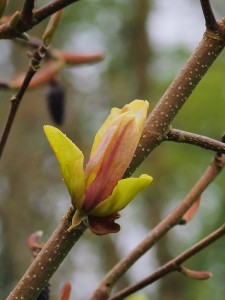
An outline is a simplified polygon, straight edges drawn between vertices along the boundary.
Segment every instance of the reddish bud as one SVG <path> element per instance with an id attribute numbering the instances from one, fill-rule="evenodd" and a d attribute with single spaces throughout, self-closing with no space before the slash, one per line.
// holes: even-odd
<path id="1" fill-rule="evenodd" d="M 195 271 L 182 267 L 181 268 L 179 271 L 186 276 L 187 276 L 194 279 L 200 280 L 204 280 L 208 279 L 212 277 L 212 273 L 208 272 Z"/>
<path id="2" fill-rule="evenodd" d="M 68 280 L 63 286 L 61 290 L 61 291 L 60 295 L 59 300 L 70 300 L 71 288 L 71 284 Z"/>
<path id="3" fill-rule="evenodd" d="M 51 17 L 46 28 L 42 37 L 44 45 L 47 46 L 51 43 L 53 36 L 60 20 L 63 13 L 63 10 L 60 10 L 51 16 Z"/>
<path id="4" fill-rule="evenodd" d="M 102 60 L 104 57 L 103 55 L 99 53 L 93 54 L 78 54 L 71 52 L 66 51 L 62 51 L 54 50 L 53 54 L 56 58 L 60 58 L 64 60 L 66 64 L 70 65 L 74 65 L 87 64 L 94 63 Z"/>
<path id="5" fill-rule="evenodd" d="M 197 201 L 195 201 L 193 205 L 189 208 L 183 216 L 179 224 L 181 225 L 185 225 L 186 224 L 194 217 L 198 210 L 200 205 L 201 200 L 201 196 L 200 196 Z"/>
<path id="6" fill-rule="evenodd" d="M 49 84 L 47 89 L 46 96 L 47 103 L 49 112 L 52 118 L 56 124 L 60 125 L 63 123 L 65 107 L 65 91 L 64 89 L 58 81 L 54 80 L 52 80 Z"/>
<path id="7" fill-rule="evenodd" d="M 28 89 L 36 88 L 45 84 L 51 81 L 58 73 L 62 68 L 64 65 L 65 64 L 61 61 L 49 61 L 35 74 L 29 85 Z M 24 74 L 20 75 L 16 78 L 17 79 L 11 81 L 9 85 L 11 88 L 16 89 L 20 88 L 24 80 L 25 76 Z"/>

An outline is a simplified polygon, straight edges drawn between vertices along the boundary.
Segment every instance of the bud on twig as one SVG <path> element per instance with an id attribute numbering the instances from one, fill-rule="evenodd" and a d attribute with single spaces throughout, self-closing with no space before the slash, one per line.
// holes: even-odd
<path id="1" fill-rule="evenodd" d="M 185 268 L 182 266 L 181 265 L 179 271 L 186 276 L 190 277 L 191 278 L 200 280 L 204 280 L 208 279 L 212 277 L 212 273 L 208 272 L 195 271 Z"/>
<path id="2" fill-rule="evenodd" d="M 51 42 L 56 29 L 60 19 L 63 12 L 63 10 L 61 10 L 57 12 L 51 17 L 49 22 L 46 28 L 42 38 L 43 39 L 43 43 L 45 47 L 49 46 L 49 45 Z"/>
<path id="3" fill-rule="evenodd" d="M 100 53 L 86 54 L 79 54 L 67 51 L 61 50 L 60 51 L 55 49 L 52 52 L 53 56 L 54 56 L 57 58 L 62 58 L 65 62 L 65 63 L 69 65 L 73 65 L 88 64 L 97 62 L 103 60 L 104 56 L 104 55 Z"/>
<path id="4" fill-rule="evenodd" d="M 21 12 L 17 11 L 10 17 L 10 19 L 8 23 L 10 28 L 16 29 L 17 26 L 20 19 L 20 13 Z"/>
<path id="5" fill-rule="evenodd" d="M 45 64 L 38 73 L 36 73 L 34 77 L 32 79 L 27 89 L 31 89 L 39 87 L 50 82 L 59 72 L 63 67 L 65 63 L 61 60 L 57 60 L 59 61 L 50 61 L 46 63 Z M 9 82 L 9 87 L 12 89 L 19 89 L 22 84 L 26 75 L 25 74 L 21 74 Z"/>

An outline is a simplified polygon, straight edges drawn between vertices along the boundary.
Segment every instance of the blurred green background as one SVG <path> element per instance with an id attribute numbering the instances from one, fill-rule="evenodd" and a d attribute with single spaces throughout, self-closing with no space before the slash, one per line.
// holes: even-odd
<path id="1" fill-rule="evenodd" d="M 68 135 L 82 150 L 88 158 L 95 133 L 113 106 L 120 107 L 136 98 L 149 100 L 152 109 L 199 42 L 204 31 L 204 22 L 199 1 L 130 0 L 118 1 L 84 0 L 72 5 L 66 9 L 53 43 L 54 47 L 79 53 L 104 53 L 105 59 L 97 64 L 75 67 L 65 67 L 58 78 L 66 91 L 66 105 L 65 120 L 60 129 Z M 37 230 L 44 230 L 43 240 L 47 239 L 69 206 L 70 202 L 68 193 L 62 181 L 58 166 L 41 128 L 46 124 L 54 124 L 49 115 L 46 103 L 46 87 L 27 92 L 21 105 L 1 161 L 0 172 L 0 299 L 4 299 L 26 269 L 31 259 L 26 243 L 28 235 Z M 152 185 L 128 207 L 122 213 L 120 233 L 103 237 L 93 236 L 89 231 L 73 249 L 51 281 L 52 289 L 52 299 L 56 299 L 64 282 L 70 280 L 73 286 L 72 299 L 87 300 L 104 274 L 122 257 L 137 245 L 155 225 L 177 205 L 193 186 L 214 156 L 212 152 L 188 145 L 165 142 L 152 153 L 135 173 L 145 172 L 155 177 Z M 189 247 L 224 222 L 225 206 L 225 174 L 221 174 L 203 195 L 203 199 L 198 214 L 188 225 L 174 228 L 121 279 L 116 287 L 121 288 L 142 278 L 169 259 L 174 257 Z M 225 255 L 224 251 L 225 241 L 221 239 L 184 264 L 189 268 L 213 272 L 213 277 L 206 281 L 195 281 L 178 274 L 172 274 L 142 291 L 146 299 L 157 300 L 209 300 L 214 299 L 221 300 L 225 298 Z M 220 139 L 225 129 L 225 87 L 224 80 L 225 58 L 223 52 L 195 91 L 173 123 L 174 127 Z M 1 79 L 9 79 L 26 70 L 29 62 L 25 48 L 12 41 L 1 41 L 0 72 Z M 3 127 L 9 107 L 9 100 L 13 92 L 1 90 L 0 126 Z M 217 17 L 225 16 L 225 7 L 222 0 L 217 0 L 213 5 Z M 46 21 L 28 33 L 41 38 Z M 11 1 L 7 12 L 11 13 L 20 8 L 20 1 Z M 38 8 L 48 1 L 35 1 Z"/>

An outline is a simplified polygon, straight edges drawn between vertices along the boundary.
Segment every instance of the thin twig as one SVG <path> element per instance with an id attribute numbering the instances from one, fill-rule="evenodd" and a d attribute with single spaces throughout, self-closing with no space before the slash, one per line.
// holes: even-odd
<path id="1" fill-rule="evenodd" d="M 34 15 L 33 26 L 39 23 L 56 12 L 76 2 L 81 1 L 79 0 L 55 0 L 48 4 L 47 4 L 34 12 Z"/>
<path id="2" fill-rule="evenodd" d="M 25 0 L 21 13 L 21 18 L 24 23 L 31 24 L 32 22 L 33 17 L 34 1 L 36 0 Z"/>
<path id="3" fill-rule="evenodd" d="M 180 265 L 199 252 L 220 238 L 225 235 L 225 224 L 222 225 L 222 226 L 212 233 L 175 258 L 156 270 L 156 271 L 137 283 L 126 288 L 122 290 L 113 296 L 108 299 L 111 300 L 120 300 L 143 288 L 147 286 L 168 274 L 175 271 L 179 271 L 180 267 Z"/>
<path id="4" fill-rule="evenodd" d="M 200 0 L 206 24 L 206 28 L 211 31 L 215 33 L 217 33 L 219 28 L 213 12 L 211 7 L 210 0 Z"/>
<path id="5" fill-rule="evenodd" d="M 79 239 L 87 228 L 83 222 L 72 230 L 73 231 L 68 232 L 68 228 L 70 227 L 74 213 L 74 209 L 71 208 L 67 213 L 67 214 L 59 224 L 55 231 L 25 273 L 17 285 L 7 298 L 7 300 L 23 299 L 30 300 L 36 299 L 48 282 L 68 253 L 74 245 Z"/>
<path id="6" fill-rule="evenodd" d="M 50 3 L 45 5 L 39 9 L 33 11 L 33 15 L 32 20 L 28 23 L 24 21 L 22 17 L 21 16 L 19 20 L 15 27 L 12 28 L 8 22 L 5 23 L 0 26 L 0 39 L 11 39 L 17 37 L 19 37 L 21 33 L 23 33 L 29 30 L 33 27 L 38 24 L 42 21 L 55 13 L 60 10 L 76 2 L 77 2 L 81 0 L 55 0 Z"/>
<path id="7" fill-rule="evenodd" d="M 46 49 L 46 47 L 42 45 L 37 49 L 33 52 L 29 69 L 20 88 L 16 94 L 11 99 L 11 105 L 10 109 L 5 126 L 4 127 L 2 135 L 0 141 L 0 159 L 1 159 L 4 148 L 10 132 L 12 127 L 13 122 L 15 118 L 17 111 L 22 100 L 25 92 L 27 89 L 33 77 L 37 71 L 39 67 L 39 65 L 42 59 L 45 55 Z"/>
<path id="8" fill-rule="evenodd" d="M 186 143 L 200 147 L 208 150 L 212 150 L 218 152 L 225 153 L 225 145 L 224 143 L 205 136 L 200 135 L 176 129 L 171 128 L 167 134 L 165 136 L 165 140 L 172 141 L 180 143 Z"/>
<path id="9" fill-rule="evenodd" d="M 91 300 L 104 300 L 108 299 L 112 289 L 115 284 L 122 275 L 144 254 L 161 238 L 171 229 L 180 222 L 181 219 L 184 214 L 199 198 L 199 197 L 209 185 L 216 177 L 220 173 L 223 168 L 225 164 L 225 155 L 216 155 L 215 159 L 211 163 L 202 176 L 185 198 L 181 202 L 172 212 L 157 225 L 137 247 L 115 265 L 103 279 L 99 286 L 94 293 Z"/>

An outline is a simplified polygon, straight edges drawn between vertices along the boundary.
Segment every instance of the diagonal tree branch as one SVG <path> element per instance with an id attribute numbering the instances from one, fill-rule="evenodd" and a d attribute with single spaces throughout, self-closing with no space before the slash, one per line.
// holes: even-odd
<path id="1" fill-rule="evenodd" d="M 145 124 L 141 139 L 133 159 L 128 169 L 124 175 L 124 177 L 129 177 L 134 171 L 156 146 L 160 144 L 163 140 L 164 135 L 168 132 L 171 123 L 175 117 L 204 75 L 205 75 L 209 68 L 224 48 L 225 44 L 225 18 L 218 23 L 219 27 L 219 34 L 215 34 L 211 32 L 206 31 L 201 42 L 197 48 L 193 53 L 186 64 L 168 88 L 157 104 L 156 106 L 150 114 Z"/>
<path id="2" fill-rule="evenodd" d="M 213 12 L 211 7 L 210 0 L 200 0 L 201 4 L 201 5 L 205 19 L 206 24 L 206 28 L 211 31 L 215 33 L 217 33 L 219 28 Z"/>
<path id="3" fill-rule="evenodd" d="M 122 290 L 113 296 L 108 299 L 111 300 L 121 300 L 135 292 L 136 292 L 170 273 L 175 271 L 179 271 L 182 263 L 183 263 L 210 245 L 217 240 L 225 235 L 225 224 L 222 225 L 222 226 L 199 242 L 175 258 L 156 270 L 156 271 L 137 283 L 126 288 Z"/>
<path id="4" fill-rule="evenodd" d="M 138 246 L 125 257 L 116 264 L 103 279 L 100 284 L 92 296 L 91 300 L 104 300 L 108 299 L 112 289 L 115 284 L 124 273 L 144 254 L 160 239 L 171 229 L 180 222 L 181 219 L 185 212 L 198 200 L 200 196 L 209 185 L 216 177 L 220 173 L 223 168 L 225 164 L 225 155 L 218 154 L 206 170 L 205 172 L 199 180 L 188 194 L 175 209 L 156 226 Z"/>
<path id="5" fill-rule="evenodd" d="M 71 226 L 72 218 L 74 214 L 74 210 L 75 209 L 71 208 L 66 215 L 62 220 L 57 227 L 55 231 L 34 260 L 15 288 L 10 294 L 6 300 L 24 299 L 28 300 L 32 300 L 36 299 L 48 282 L 68 253 L 74 245 L 79 239 L 87 228 L 86 224 L 82 222 L 76 227 L 72 231 L 68 232 L 68 228 Z"/>
<path id="6" fill-rule="evenodd" d="M 222 153 L 225 153 L 225 145 L 224 143 L 205 136 L 203 136 L 196 134 L 176 129 L 171 128 L 167 134 L 165 136 L 165 141 L 172 141 L 180 143 L 185 143 L 193 145 L 209 150 L 211 150 Z"/>

